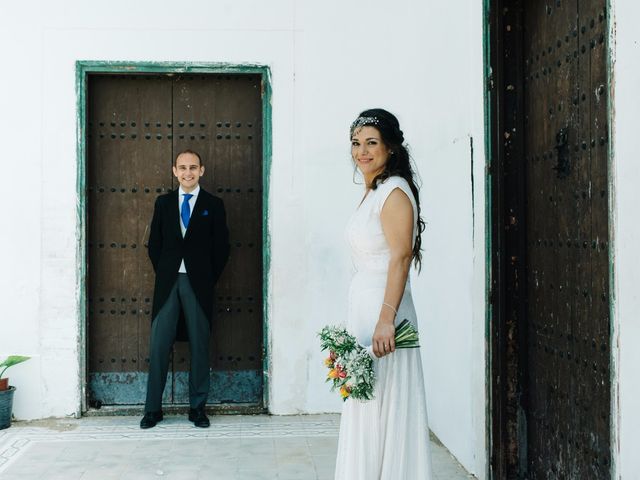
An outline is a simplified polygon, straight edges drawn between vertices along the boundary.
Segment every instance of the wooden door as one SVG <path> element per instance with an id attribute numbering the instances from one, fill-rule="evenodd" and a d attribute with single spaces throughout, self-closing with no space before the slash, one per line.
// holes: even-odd
<path id="1" fill-rule="evenodd" d="M 88 323 L 88 393 L 90 406 L 144 404 L 149 357 L 148 350 L 154 275 L 145 249 L 155 197 L 178 187 L 171 170 L 175 156 L 187 147 L 199 152 L 206 168 L 201 187 L 223 199 L 226 207 L 232 248 L 230 260 L 216 288 L 215 315 L 211 339 L 211 386 L 209 404 L 237 403 L 261 406 L 262 399 L 262 88 L 260 75 L 90 75 L 88 85 Z M 170 404 L 188 404 L 188 343 L 178 342 L 175 346 L 163 401 Z"/>
<path id="2" fill-rule="evenodd" d="M 605 1 L 563 0 L 540 2 L 529 0 L 498 2 L 493 32 L 497 40 L 494 55 L 496 97 L 493 152 L 497 161 L 494 171 L 494 258 L 494 319 L 492 353 L 494 373 L 493 465 L 495 478 L 563 479 L 610 478 L 611 343 L 609 308 L 608 157 L 607 16 Z"/>

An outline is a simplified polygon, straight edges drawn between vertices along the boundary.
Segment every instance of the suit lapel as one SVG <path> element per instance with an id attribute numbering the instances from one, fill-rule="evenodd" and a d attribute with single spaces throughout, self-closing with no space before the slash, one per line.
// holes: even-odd
<path id="1" fill-rule="evenodd" d="M 174 230 L 178 238 L 182 239 L 182 235 L 180 221 L 180 211 L 178 199 L 179 189 L 175 189 L 171 194 L 170 201 L 170 205 L 168 210 L 169 218 L 169 224 L 173 226 Z"/>

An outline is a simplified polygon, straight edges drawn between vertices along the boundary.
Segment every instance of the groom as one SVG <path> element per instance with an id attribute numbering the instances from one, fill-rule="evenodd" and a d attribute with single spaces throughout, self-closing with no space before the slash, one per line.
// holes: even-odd
<path id="1" fill-rule="evenodd" d="M 186 150 L 178 154 L 174 162 L 173 173 L 180 185 L 179 189 L 158 197 L 155 204 L 150 230 L 148 253 L 156 275 L 154 292 L 150 346 L 150 363 L 144 416 L 139 424 L 142 429 L 151 428 L 163 419 L 162 398 L 167 376 L 170 355 L 174 341 L 188 338 L 191 353 L 189 383 L 189 396 L 190 402 L 189 419 L 198 427 L 208 428 L 210 423 L 204 411 L 209 389 L 209 353 L 208 349 L 213 303 L 214 287 L 227 261 L 229 254 L 228 232 L 223 201 L 199 187 L 199 180 L 205 170 L 199 154 L 191 150 Z M 182 330 L 186 325 L 186 336 Z"/>

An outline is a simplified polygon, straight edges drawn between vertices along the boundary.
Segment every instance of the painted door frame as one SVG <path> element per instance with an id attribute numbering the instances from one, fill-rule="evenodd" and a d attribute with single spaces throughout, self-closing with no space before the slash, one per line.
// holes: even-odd
<path id="1" fill-rule="evenodd" d="M 506 370 L 504 352 L 499 350 L 501 343 L 499 328 L 505 317 L 503 282 L 506 260 L 499 255 L 503 248 L 503 242 L 498 233 L 505 224 L 503 204 L 499 199 L 501 192 L 503 170 L 500 155 L 503 121 L 500 116 L 504 105 L 501 89 L 501 73 L 496 68 L 497 57 L 502 55 L 503 41 L 502 0 L 483 0 L 483 16 L 485 107 L 485 151 L 487 162 L 485 181 L 486 203 L 486 229 L 487 233 L 486 254 L 486 340 L 487 344 L 486 369 L 487 394 L 486 419 L 487 460 L 486 479 L 497 480 L 503 478 L 506 459 L 504 450 L 505 419 L 502 412 L 497 407 L 504 383 L 498 384 L 498 379 L 502 374 L 502 383 Z M 618 355 L 619 351 L 615 296 L 615 239 L 613 234 L 616 221 L 614 171 L 615 166 L 614 129 L 614 88 L 613 67 L 615 60 L 615 39 L 614 0 L 606 0 L 607 59 L 608 123 L 608 166 L 609 256 L 609 303 L 611 350 L 610 354 L 611 402 L 610 422 L 611 478 L 617 478 L 619 441 Z"/>
<path id="2" fill-rule="evenodd" d="M 78 335 L 80 402 L 76 416 L 80 416 L 88 411 L 87 396 L 87 311 L 88 307 L 86 295 L 87 255 L 87 181 L 86 177 L 87 155 L 86 137 L 87 133 L 87 91 L 88 75 L 95 74 L 242 74 L 260 75 L 262 86 L 262 138 L 263 176 L 262 180 L 263 264 L 263 323 L 262 356 L 263 384 L 262 407 L 263 411 L 268 411 L 269 387 L 269 312 L 270 286 L 269 282 L 271 250 L 269 224 L 269 203 L 270 171 L 272 154 L 271 75 L 267 65 L 196 62 L 142 62 L 78 60 L 76 64 L 76 189 L 77 196 L 76 211 L 76 236 L 77 240 L 76 253 L 76 287 Z"/>

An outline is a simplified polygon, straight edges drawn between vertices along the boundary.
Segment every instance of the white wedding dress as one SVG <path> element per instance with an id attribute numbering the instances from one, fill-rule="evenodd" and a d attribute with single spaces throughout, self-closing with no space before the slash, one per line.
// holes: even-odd
<path id="1" fill-rule="evenodd" d="M 374 361 L 376 380 L 373 401 L 347 400 L 343 405 L 334 480 L 432 480 L 427 413 L 420 349 L 401 349 Z M 349 310 L 346 329 L 355 336 L 361 345 L 370 345 L 384 297 L 390 253 L 381 225 L 380 212 L 390 193 L 398 187 L 411 199 L 415 219 L 418 211 L 408 182 L 400 177 L 391 177 L 367 195 L 350 220 L 346 232 L 355 269 L 349 292 Z M 395 324 L 406 318 L 417 327 L 417 319 L 411 295 L 410 284 L 408 279 Z M 414 225 L 414 242 L 417 231 Z"/>

